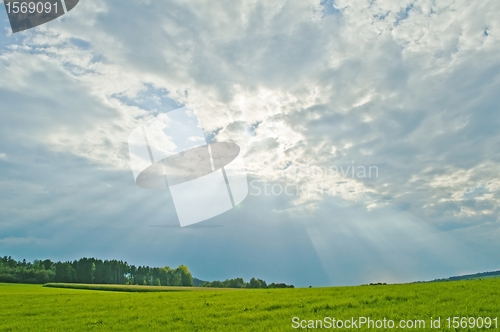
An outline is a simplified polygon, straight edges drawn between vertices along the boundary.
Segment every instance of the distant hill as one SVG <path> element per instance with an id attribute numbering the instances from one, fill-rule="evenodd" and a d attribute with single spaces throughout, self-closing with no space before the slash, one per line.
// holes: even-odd
<path id="1" fill-rule="evenodd" d="M 197 278 L 193 278 L 193 286 L 197 287 L 201 287 L 205 282 L 206 284 L 206 281 L 201 280 Z"/>
<path id="2" fill-rule="evenodd" d="M 440 281 L 448 281 L 469 280 L 475 279 L 494 278 L 500 278 L 500 270 L 495 271 L 487 272 L 473 274 L 458 276 L 448 277 L 450 278 L 437 279 L 433 280 L 433 282 Z"/>

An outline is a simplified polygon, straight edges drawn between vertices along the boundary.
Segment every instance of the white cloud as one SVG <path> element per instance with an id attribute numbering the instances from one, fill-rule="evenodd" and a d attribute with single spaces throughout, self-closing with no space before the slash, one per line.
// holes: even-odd
<path id="1" fill-rule="evenodd" d="M 63 88 L 74 86 L 82 100 L 74 103 L 88 108 L 75 110 L 75 128 L 56 118 L 49 133 L 41 134 L 46 143 L 58 149 L 123 168 L 128 165 L 123 142 L 127 132 L 151 113 L 116 99 L 118 95 L 132 99 L 149 84 L 170 92 L 170 97 L 180 102 L 203 105 L 200 115 L 204 129 L 218 130 L 218 139 L 234 139 L 243 147 L 251 174 L 279 182 L 281 170 L 287 165 L 302 166 L 312 163 L 319 167 L 347 164 L 354 160 L 357 164 L 380 165 L 382 181 L 347 180 L 353 185 L 362 185 L 365 192 L 372 192 L 375 200 L 404 198 L 411 189 L 403 184 L 434 163 L 433 156 L 445 149 L 458 159 L 461 149 L 455 151 L 452 140 L 474 125 L 474 108 L 484 108 L 492 96 L 477 97 L 461 80 L 466 77 L 474 80 L 475 88 L 494 89 L 496 80 L 478 83 L 496 62 L 498 27 L 494 18 L 500 6 L 492 1 L 479 4 L 463 2 L 433 3 L 426 1 L 379 1 L 375 3 L 359 0 L 352 2 L 338 1 L 334 4 L 342 13 L 317 19 L 317 2 L 292 1 L 269 4 L 250 2 L 214 5 L 203 1 L 190 5 L 172 1 L 160 4 L 105 4 L 89 1 L 61 23 L 28 32 L 21 48 L 2 55 L 5 63 L 9 63 L 11 75 L 4 75 L 4 85 L 24 89 L 34 84 L 33 69 L 43 67 L 46 76 L 52 70 L 68 79 Z M 339 179 L 314 179 L 299 175 L 296 183 L 335 186 Z M 87 42 L 90 48 L 80 48 L 72 43 L 75 38 Z M 94 126 L 87 126 L 82 138 L 82 117 L 87 117 Z M 446 148 L 429 146 L 439 139 L 449 142 Z M 52 90 L 38 93 L 49 99 L 57 88 L 51 82 Z M 449 159 L 449 167 L 456 167 L 456 159 Z M 469 105 L 458 100 L 472 97 Z M 429 205 L 424 201 L 417 209 Z"/>
<path id="2" fill-rule="evenodd" d="M 333 192 L 354 206 L 374 211 L 388 205 L 413 214 L 423 221 L 446 225 L 456 223 L 481 232 L 480 224 L 489 223 L 488 229 L 498 229 L 499 196 L 498 159 L 498 90 L 500 86 L 500 45 L 500 2 L 379 0 L 334 1 L 333 15 L 324 15 L 318 1 L 238 2 L 182 1 L 109 3 L 88 0 L 60 20 L 20 34 L 4 37 L 12 46 L 0 50 L 0 69 L 1 137 L 20 149 L 42 145 L 49 150 L 73 155 L 95 164 L 117 170 L 128 170 L 126 137 L 138 123 L 161 112 L 163 93 L 178 104 L 198 104 L 202 127 L 215 133 L 217 140 L 234 140 L 242 147 L 249 174 L 262 181 L 308 185 Z M 342 177 L 315 173 L 311 170 L 351 165 L 378 166 L 379 178 Z M 320 194 L 298 197 L 293 203 L 318 206 L 326 198 Z M 136 102 L 145 96 L 151 104 Z M 360 195 L 354 194 L 350 188 L 359 188 Z"/>

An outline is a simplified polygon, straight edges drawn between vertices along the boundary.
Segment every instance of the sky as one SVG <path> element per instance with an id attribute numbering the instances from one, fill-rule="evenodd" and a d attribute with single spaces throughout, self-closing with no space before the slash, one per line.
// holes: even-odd
<path id="1" fill-rule="evenodd" d="M 84 256 L 124 260 L 137 265 L 164 266 L 187 265 L 195 277 L 205 280 L 254 277 L 301 286 L 353 285 L 374 282 L 411 282 L 500 269 L 500 176 L 499 92 L 500 86 L 500 1 L 365 0 L 213 1 L 154 1 L 82 0 L 71 12 L 36 28 L 13 34 L 3 4 L 0 10 L 0 254 L 20 259 L 74 260 Z M 196 105 L 201 124 L 209 141 L 238 143 L 246 166 L 250 194 L 238 207 L 196 225 L 181 228 L 169 190 L 148 190 L 136 186 L 130 164 L 127 140 L 132 131 L 146 121 L 187 105 Z"/>

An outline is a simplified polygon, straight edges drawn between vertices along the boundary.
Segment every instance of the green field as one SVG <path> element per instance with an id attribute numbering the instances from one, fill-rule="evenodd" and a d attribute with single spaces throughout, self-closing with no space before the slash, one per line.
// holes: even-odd
<path id="1" fill-rule="evenodd" d="M 0 284 L 0 331 L 206 331 L 292 331 L 292 317 L 307 320 L 320 320 L 327 316 L 339 319 L 349 319 L 363 316 L 375 320 L 386 318 L 395 321 L 397 325 L 400 320 L 423 320 L 427 327 L 413 330 L 452 331 L 446 327 L 446 317 L 500 317 L 500 279 L 481 280 L 394 285 L 298 289 L 222 290 L 218 289 L 182 291 L 183 289 L 170 290 L 166 288 L 161 292 L 141 292 L 103 291 L 44 287 L 37 285 Z M 430 317 L 441 317 L 441 328 L 429 329 Z M 478 331 L 478 328 L 459 328 L 460 331 Z M 360 330 L 385 330 L 364 328 Z"/>

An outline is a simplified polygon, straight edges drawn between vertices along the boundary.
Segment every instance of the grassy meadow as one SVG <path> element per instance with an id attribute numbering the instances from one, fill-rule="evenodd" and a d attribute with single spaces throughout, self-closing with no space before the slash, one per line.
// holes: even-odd
<path id="1" fill-rule="evenodd" d="M 338 319 L 349 319 L 364 316 L 376 320 L 386 318 L 398 322 L 403 319 L 427 321 L 426 327 L 413 330 L 454 331 L 446 326 L 445 317 L 500 317 L 500 278 L 492 279 L 396 285 L 291 289 L 244 289 L 238 290 L 216 289 L 185 289 L 177 287 L 148 287 L 128 286 L 80 285 L 81 288 L 98 288 L 102 290 L 43 287 L 39 285 L 0 284 L 0 331 L 292 331 L 292 317 L 298 317 L 302 320 L 321 320 L 325 317 L 334 317 Z M 441 328 L 431 329 L 428 322 L 432 318 L 441 317 Z M 476 331 L 487 329 L 469 328 L 458 328 L 457 331 Z M 364 328 L 352 330 L 385 330 Z"/>

